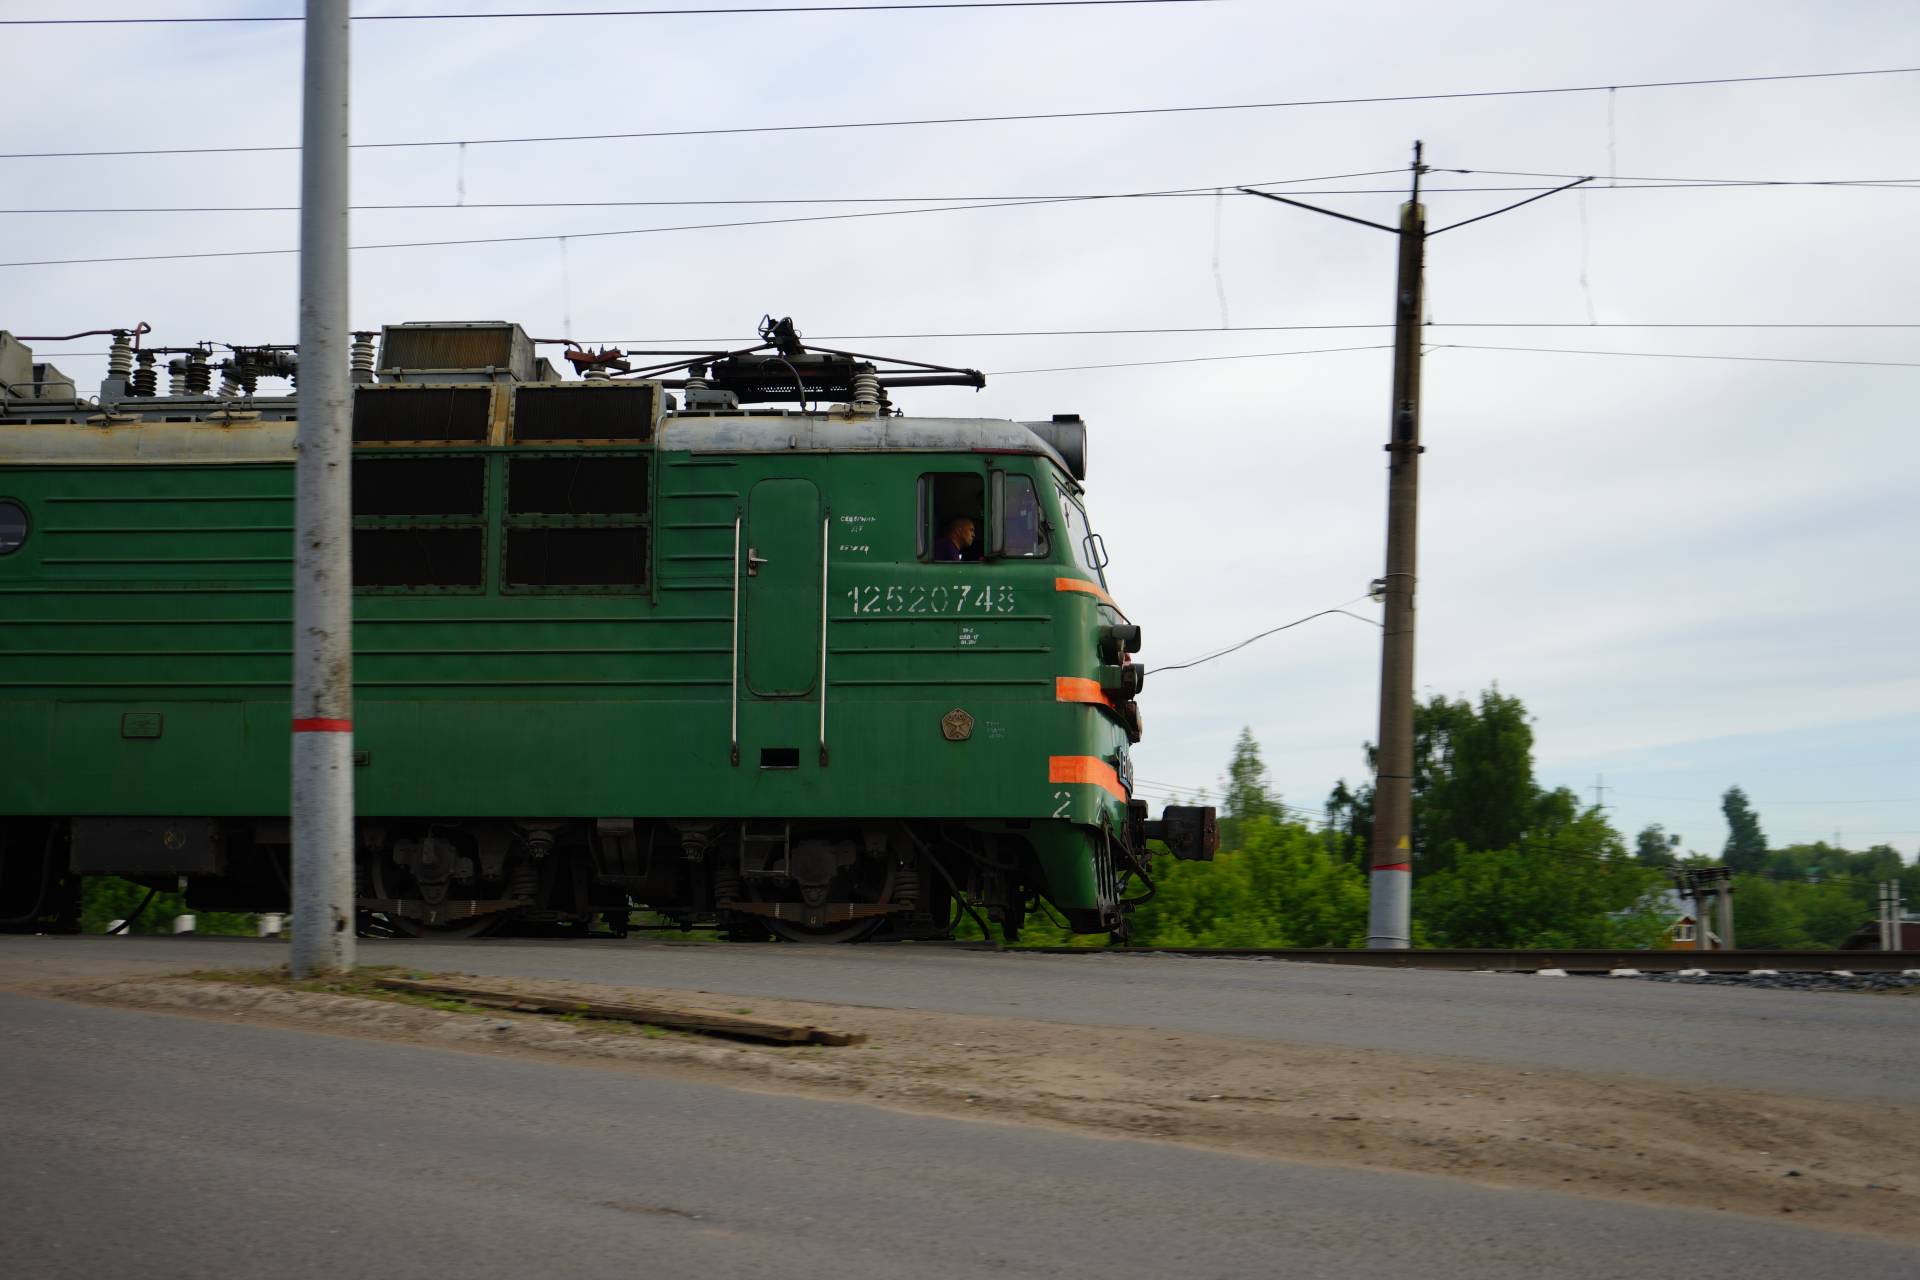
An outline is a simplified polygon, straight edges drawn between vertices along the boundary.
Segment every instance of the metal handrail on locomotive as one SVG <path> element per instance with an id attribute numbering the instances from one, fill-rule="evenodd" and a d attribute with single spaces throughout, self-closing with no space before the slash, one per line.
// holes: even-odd
<path id="1" fill-rule="evenodd" d="M 1085 514 L 1086 426 L 1073 414 L 1040 421 L 902 416 L 891 400 L 900 387 L 985 384 L 981 373 L 804 345 L 790 321 L 764 321 L 759 345 L 706 353 L 563 350 L 570 378 L 514 323 L 407 323 L 355 335 L 353 353 L 354 751 L 359 924 L 371 932 L 466 937 L 497 929 L 624 933 L 636 909 L 668 927 L 714 926 L 730 937 L 825 941 L 949 938 L 966 919 L 1015 939 L 1030 914 L 1048 909 L 1076 932 L 1124 931 L 1128 910 L 1153 892 L 1151 840 L 1179 858 L 1210 859 L 1218 842 L 1211 808 L 1171 806 L 1155 821 L 1133 793 L 1130 748 L 1140 740 L 1141 633 L 1106 590 L 1106 550 Z M 81 876 L 119 875 L 214 910 L 284 911 L 290 891 L 289 717 L 296 394 L 259 385 L 298 379 L 298 351 L 281 346 L 143 346 L 144 327 L 115 331 L 98 399 L 0 332 L 0 743 L 0 913 L 13 928 L 71 925 Z"/>

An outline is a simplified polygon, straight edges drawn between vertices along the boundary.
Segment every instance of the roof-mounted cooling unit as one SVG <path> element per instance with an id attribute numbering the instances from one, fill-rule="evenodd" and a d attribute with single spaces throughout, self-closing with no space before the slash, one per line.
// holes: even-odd
<path id="1" fill-rule="evenodd" d="M 383 327 L 378 365 L 380 380 L 401 382 L 540 381 L 540 372 L 532 341 L 519 325 L 502 322 L 414 322 Z"/>

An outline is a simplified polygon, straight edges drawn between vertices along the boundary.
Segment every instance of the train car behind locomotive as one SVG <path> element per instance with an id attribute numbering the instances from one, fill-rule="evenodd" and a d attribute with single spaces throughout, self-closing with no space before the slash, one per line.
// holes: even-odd
<path id="1" fill-rule="evenodd" d="M 515 324 L 406 324 L 357 337 L 354 362 L 355 777 L 361 922 L 374 929 L 461 937 L 504 926 L 624 930 L 635 907 L 739 936 L 819 941 L 944 937 L 969 916 L 1012 937 L 1044 901 L 1077 932 L 1115 931 L 1152 884 L 1149 839 L 1191 859 L 1213 854 L 1213 810 L 1171 806 L 1157 821 L 1131 796 L 1142 634 L 1105 589 L 1105 550 L 1084 509 L 1086 428 L 1075 416 L 1039 422 L 899 416 L 889 394 L 902 386 L 982 383 L 979 373 L 808 348 L 783 321 L 758 346 L 638 368 L 619 352 L 566 351 L 582 378 L 565 379 Z M 294 397 L 260 393 L 260 380 L 297 376 L 298 353 L 286 348 L 155 348 L 120 330 L 97 402 L 0 333 L 0 915 L 13 927 L 54 927 L 71 916 L 79 876 L 110 874 L 169 889 L 208 909 L 283 910 L 287 907 Z"/>

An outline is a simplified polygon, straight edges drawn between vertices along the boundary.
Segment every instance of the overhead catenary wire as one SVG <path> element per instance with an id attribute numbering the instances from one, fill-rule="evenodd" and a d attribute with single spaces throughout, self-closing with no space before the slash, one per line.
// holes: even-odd
<path id="1" fill-rule="evenodd" d="M 1772 180 L 1763 179 L 1687 178 L 1667 176 L 1642 176 L 1610 175 L 1609 181 L 1642 184 L 1679 184 L 1685 186 L 1866 186 L 1895 185 L 1914 182 L 1909 178 L 1884 179 Z M 1460 175 L 1475 176 L 1486 175 L 1568 180 L 1586 175 L 1563 173 L 1485 169 L 1446 168 L 1433 171 Z"/>
<path id="2" fill-rule="evenodd" d="M 1391 349 L 1391 343 L 1292 350 L 1288 351 L 1234 354 L 1045 367 L 1021 369 L 988 371 L 988 377 L 1007 377 L 1037 374 L 1132 368 L 1323 354 Z"/>
<path id="3" fill-rule="evenodd" d="M 1106 194 L 1050 199 L 939 205 L 931 208 L 890 209 L 636 228 L 572 232 L 557 232 L 374 243 L 349 246 L 352 251 L 365 251 L 534 242 L 561 239 L 600 239 L 684 232 L 908 216 L 1020 207 L 1024 208 L 1138 198 L 1147 193 L 1119 192 Z M 297 247 L 288 247 L 25 260 L 0 262 L 0 268 L 283 256 L 299 253 Z"/>
<path id="4" fill-rule="evenodd" d="M 374 243 L 349 246 L 355 251 L 524 243 L 565 238 L 598 239 L 672 233 L 1002 209 L 1042 207 L 1119 200 L 1133 200 L 1215 190 L 1214 186 L 1082 194 L 1068 196 L 1008 199 L 917 208 L 869 210 L 638 228 L 609 229 L 577 232 L 547 232 Z M 297 247 L 214 250 L 1 261 L 0 268 L 197 260 L 293 255 Z M 1241 187 L 1288 186 L 1321 178 L 1299 178 L 1232 184 Z"/>
<path id="5" fill-rule="evenodd" d="M 1763 799 L 1748 797 L 1748 804 L 1755 806 L 1794 805 L 1829 806 L 1834 805 L 1897 805 L 1920 804 L 1920 797 L 1904 797 L 1873 799 L 1821 799 L 1811 800 Z M 1619 795 L 1636 799 L 1704 806 L 1721 807 L 1725 798 L 1682 797 L 1625 791 L 1609 787 Z"/>
<path id="6" fill-rule="evenodd" d="M 1431 345 L 1430 350 L 1462 350 L 1629 357 L 1642 358 L 1810 365 L 1836 365 L 1861 367 L 1920 368 L 1920 361 L 1887 361 L 1789 356 L 1762 356 L 1731 354 L 1720 354 L 1525 347 L 1473 344 L 1436 343 Z"/>
<path id="7" fill-rule="evenodd" d="M 1081 195 L 1041 194 L 760 197 L 685 199 L 508 201 L 476 202 L 467 200 L 375 203 L 349 206 L 354 212 L 382 212 L 602 208 L 655 208 L 946 203 L 968 201 L 1051 201 L 1087 198 Z M 1681 180 L 1588 190 L 1605 191 L 1832 188 L 1920 191 L 1920 177 L 1866 179 Z M 67 215 L 297 213 L 298 205 L 176 205 L 172 206 L 56 206 L 0 208 L 0 216 Z M 1544 192 L 1559 188 L 1521 185 L 1423 187 L 1423 196 Z M 1289 195 L 1404 195 L 1402 189 L 1383 187 L 1290 189 Z M 1181 189 L 1137 194 L 1138 199 L 1214 199 L 1212 190 Z M 1271 187 L 1281 183 L 1246 184 Z"/>
<path id="8" fill-rule="evenodd" d="M 1586 85 L 1169 106 L 810 123 L 615 132 L 611 133 L 445 139 L 352 143 L 355 149 L 384 149 L 541 144 L 642 139 L 1006 123 L 1292 109 L 1607 92 L 1622 89 L 1638 90 L 1920 74 L 1920 67 L 1888 68 Z M 265 153 L 298 151 L 293 143 L 208 147 L 133 148 L 0 153 L 0 159 L 25 159 L 153 155 Z"/>
<path id="9" fill-rule="evenodd" d="M 1226 333 L 1376 330 L 1393 328 L 1390 322 L 1209 326 L 973 331 L 928 331 L 807 335 L 814 341 L 832 341 L 988 339 L 1069 336 L 1150 336 Z M 1600 322 L 1596 324 L 1579 321 L 1427 321 L 1424 328 L 1673 329 L 1920 329 L 1920 321 L 1814 322 Z M 735 344 L 754 341 L 745 335 L 693 337 L 581 338 L 582 344 L 634 346 L 716 343 Z"/>
<path id="10" fill-rule="evenodd" d="M 1430 344 L 1429 350 L 1464 350 L 1542 354 L 1562 354 L 1802 365 L 1826 365 L 1891 368 L 1920 368 L 1920 361 L 1886 361 L 1784 356 L 1779 357 L 1642 351 L 1618 351 L 1465 344 Z M 988 377 L 1006 377 L 1036 374 L 1073 372 L 1285 357 L 1344 352 L 1390 349 L 1391 344 L 1368 345 L 1102 363 L 1024 369 L 987 371 Z"/>
<path id="11" fill-rule="evenodd" d="M 436 21 L 668 17 L 710 17 L 797 14 L 1055 8 L 1212 4 L 1221 0 L 918 0 L 910 3 L 881 0 L 870 4 L 801 4 L 686 8 L 539 10 L 356 14 L 349 20 L 359 22 L 413 22 Z M 30 26 L 34 27 L 299 23 L 304 15 L 253 14 L 188 16 L 0 19 L 0 26 Z"/>
<path id="12" fill-rule="evenodd" d="M 1825 365 L 1893 368 L 1920 368 L 1920 361 L 1881 361 L 1804 357 L 1770 357 L 1689 353 L 1547 348 L 1460 344 L 1431 344 L 1430 350 L 1448 349 L 1541 354 L 1565 354 L 1807 365 Z M 985 371 L 989 377 L 1009 377 L 1039 374 L 1139 368 L 1391 349 L 1391 343 L 1333 347 L 1099 363 L 1023 369 Z M 99 356 L 106 352 L 66 352 L 70 356 Z M 556 237 L 535 237 L 544 240 Z"/>
<path id="13" fill-rule="evenodd" d="M 1195 335 L 1219 333 L 1378 330 L 1393 327 L 1387 323 L 1313 324 L 1163 327 L 1000 331 L 941 331 L 808 335 L 812 341 L 885 341 L 1010 339 L 1035 337 Z M 1920 321 L 1826 322 L 1665 322 L 1483 321 L 1428 322 L 1426 328 L 1516 329 L 1829 330 L 1920 330 Z M 573 342 L 585 346 L 634 348 L 716 345 L 729 347 L 752 343 L 755 339 L 745 335 L 687 337 L 573 338 Z M 110 354 L 104 351 L 63 352 L 66 356 L 103 356 Z M 1249 358 L 1287 353 L 1252 353 Z M 1334 351 L 1374 348 L 1329 348 Z"/>

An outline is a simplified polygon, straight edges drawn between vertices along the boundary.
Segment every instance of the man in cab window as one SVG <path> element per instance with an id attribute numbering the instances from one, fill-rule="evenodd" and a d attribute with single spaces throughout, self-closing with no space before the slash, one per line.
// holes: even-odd
<path id="1" fill-rule="evenodd" d="M 933 544 L 933 559 L 937 562 L 954 562 L 975 560 L 979 558 L 976 548 L 977 524 L 971 516 L 957 515 L 949 518 L 942 534 Z"/>

